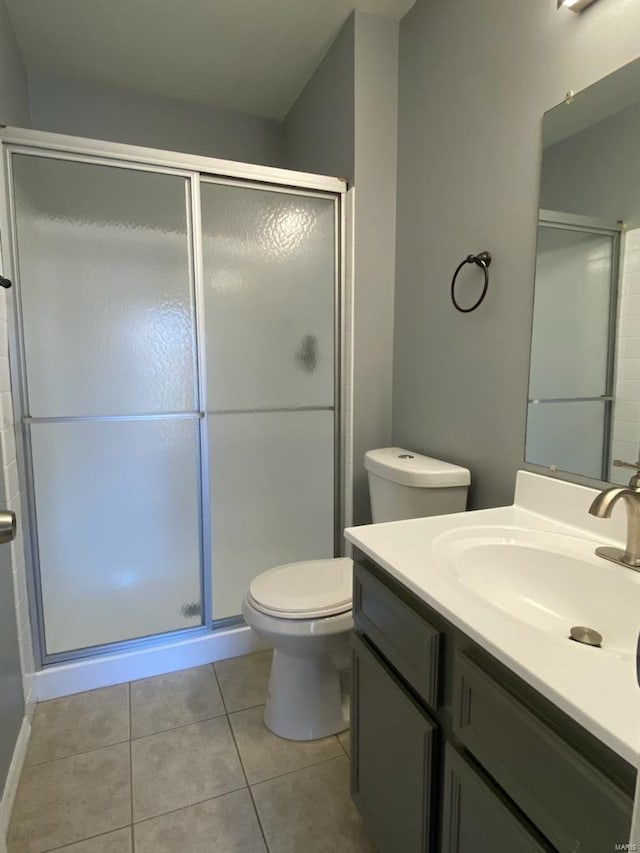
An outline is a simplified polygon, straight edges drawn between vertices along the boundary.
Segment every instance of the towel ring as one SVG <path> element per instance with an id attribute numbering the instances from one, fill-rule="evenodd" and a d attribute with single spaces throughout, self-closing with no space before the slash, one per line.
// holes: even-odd
<path id="1" fill-rule="evenodd" d="M 454 306 L 460 313 L 468 313 L 477 309 L 483 301 L 487 293 L 489 282 L 489 274 L 488 269 L 491 263 L 492 257 L 491 253 L 486 250 L 476 255 L 469 255 L 459 264 L 454 273 L 451 285 L 451 299 Z M 466 308 L 461 307 L 456 299 L 455 292 L 456 281 L 459 273 L 463 267 L 468 264 L 475 264 L 483 270 L 484 276 L 484 285 L 480 296 L 476 302 L 470 307 Z"/>

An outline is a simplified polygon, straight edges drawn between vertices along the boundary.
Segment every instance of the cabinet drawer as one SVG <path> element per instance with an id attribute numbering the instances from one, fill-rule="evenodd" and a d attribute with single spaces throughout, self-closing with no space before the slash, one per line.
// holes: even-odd
<path id="1" fill-rule="evenodd" d="M 379 853 L 430 853 L 434 834 L 433 817 L 434 778 L 433 761 L 436 725 L 363 641 L 353 636 L 353 684 L 351 726 L 351 773 L 353 798 Z"/>
<path id="2" fill-rule="evenodd" d="M 431 708 L 438 708 L 441 633 L 405 604 L 367 571 L 356 565 L 354 577 L 354 620 L 356 630 L 368 637 L 371 642 Z"/>
<path id="3" fill-rule="evenodd" d="M 528 817 L 561 853 L 600 853 L 628 840 L 632 806 L 631 799 L 524 706 L 516 697 L 499 685 L 482 669 L 460 651 L 455 659 L 454 730 L 459 739 Z"/>
<path id="4" fill-rule="evenodd" d="M 448 744 L 445 750 L 444 798 L 441 853 L 496 853 L 503 850 L 512 853 L 548 853 L 551 849 L 544 841 L 537 839 L 505 802 L 499 793 Z"/>

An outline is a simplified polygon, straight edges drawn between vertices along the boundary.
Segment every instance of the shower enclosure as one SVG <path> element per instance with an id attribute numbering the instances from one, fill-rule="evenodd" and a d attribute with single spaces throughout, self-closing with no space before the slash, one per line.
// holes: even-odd
<path id="1" fill-rule="evenodd" d="M 42 664 L 130 646 L 132 642 L 172 632 L 209 630 L 238 618 L 242 598 L 253 576 L 278 563 L 338 554 L 343 515 L 341 463 L 341 254 L 344 182 L 284 171 L 25 131 L 5 131 L 2 135 L 5 197 L 1 232 L 14 284 L 12 378 L 28 516 L 32 606 Z"/>

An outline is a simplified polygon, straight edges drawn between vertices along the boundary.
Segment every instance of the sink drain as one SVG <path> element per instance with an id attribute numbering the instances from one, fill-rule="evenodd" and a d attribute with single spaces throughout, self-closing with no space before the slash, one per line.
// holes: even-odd
<path id="1" fill-rule="evenodd" d="M 601 647 L 603 638 L 601 634 L 593 629 L 583 626 L 575 626 L 570 629 L 570 634 L 569 639 L 573 640 L 580 643 L 596 647 Z"/>

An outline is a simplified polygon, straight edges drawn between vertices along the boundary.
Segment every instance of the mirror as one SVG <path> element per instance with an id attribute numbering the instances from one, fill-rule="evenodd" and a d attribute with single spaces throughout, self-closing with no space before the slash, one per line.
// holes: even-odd
<path id="1" fill-rule="evenodd" d="M 525 462 L 598 480 L 626 483 L 633 472 L 613 465 L 615 458 L 635 462 L 640 457 L 640 60 L 634 61 L 548 112 L 544 117 L 543 142 Z"/>

